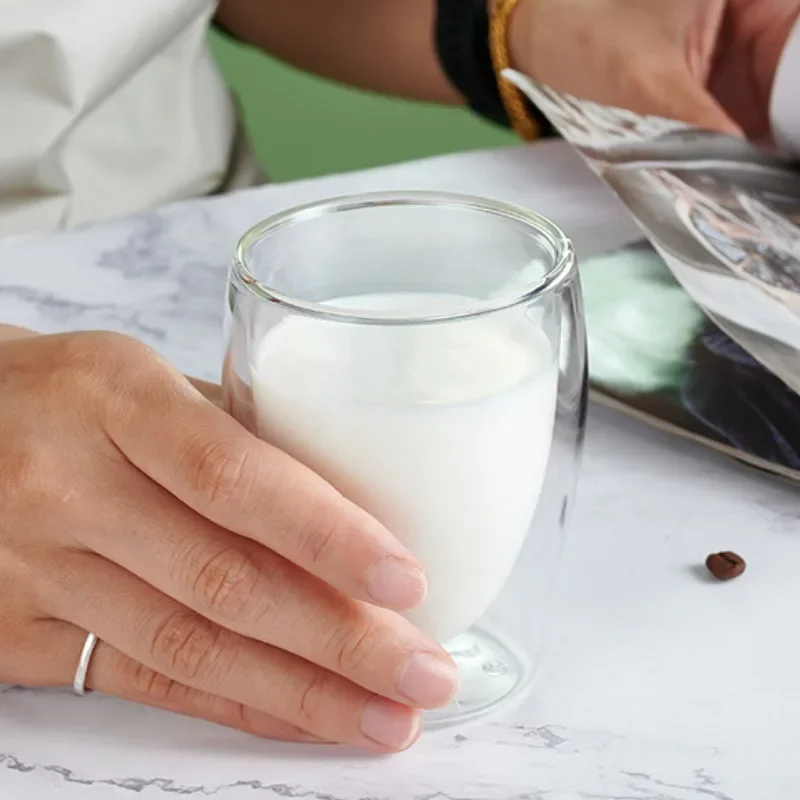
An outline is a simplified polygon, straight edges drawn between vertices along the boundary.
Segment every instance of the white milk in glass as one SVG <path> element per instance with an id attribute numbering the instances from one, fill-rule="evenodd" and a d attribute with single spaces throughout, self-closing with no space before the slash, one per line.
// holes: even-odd
<path id="1" fill-rule="evenodd" d="M 504 587 L 527 536 L 543 485 L 553 435 L 558 376 L 555 354 L 545 334 L 520 308 L 471 320 L 422 325 L 362 325 L 299 316 L 288 318 L 272 329 L 254 349 L 253 389 L 261 436 L 309 466 L 388 527 L 422 562 L 428 575 L 429 592 L 424 605 L 407 616 L 419 627 L 444 645 L 483 616 Z M 470 298 L 424 294 L 385 294 L 344 298 L 328 303 L 341 308 L 367 311 L 371 314 L 451 310 L 469 306 Z"/>

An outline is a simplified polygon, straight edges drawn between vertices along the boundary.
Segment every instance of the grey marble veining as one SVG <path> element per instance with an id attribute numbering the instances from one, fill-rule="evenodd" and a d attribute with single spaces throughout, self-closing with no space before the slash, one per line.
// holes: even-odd
<path id="1" fill-rule="evenodd" d="M 123 798 L 306 798 L 310 800 L 796 800 L 800 792 L 800 766 L 795 752 L 800 726 L 800 638 L 793 634 L 800 605 L 800 503 L 795 489 L 599 409 L 592 409 L 585 467 L 560 581 L 548 664 L 529 698 L 500 717 L 456 731 L 428 733 L 414 750 L 390 759 L 319 747 L 297 747 L 259 741 L 227 730 L 97 696 L 79 699 L 66 692 L 0 688 L 0 800 L 119 800 Z M 476 193 L 523 202 L 554 217 L 568 229 L 583 254 L 604 250 L 638 235 L 619 207 L 566 149 L 557 144 L 540 148 L 455 157 L 186 203 L 98 226 L 53 235 L 0 240 L 0 319 L 47 331 L 98 328 L 120 330 L 142 338 L 186 372 L 212 379 L 219 374 L 223 293 L 228 261 L 238 235 L 256 220 L 281 208 L 324 196 L 389 188 L 435 188 Z M 698 568 L 708 551 L 737 549 L 750 563 L 745 577 L 727 586 L 706 581 Z"/>

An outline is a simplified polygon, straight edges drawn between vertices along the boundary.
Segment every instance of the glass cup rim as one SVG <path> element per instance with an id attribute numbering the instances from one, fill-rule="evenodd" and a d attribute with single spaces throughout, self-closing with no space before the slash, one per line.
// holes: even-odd
<path id="1" fill-rule="evenodd" d="M 337 196 L 292 207 L 269 216 L 254 225 L 242 235 L 235 248 L 231 275 L 240 286 L 260 300 L 275 304 L 293 313 L 324 320 L 369 325 L 413 325 L 460 321 L 493 314 L 537 301 L 557 290 L 569 280 L 575 271 L 576 259 L 572 241 L 558 225 L 543 215 L 512 203 L 466 194 L 432 191 L 403 191 L 369 192 Z M 301 300 L 281 293 L 259 280 L 248 266 L 248 254 L 255 245 L 268 235 L 282 228 L 339 213 L 387 206 L 394 207 L 409 206 L 457 209 L 476 212 L 522 223 L 540 237 L 544 237 L 553 253 L 552 265 L 541 278 L 489 300 L 476 300 L 464 308 L 440 314 L 398 315 L 373 313 L 336 307 L 317 302 Z"/>

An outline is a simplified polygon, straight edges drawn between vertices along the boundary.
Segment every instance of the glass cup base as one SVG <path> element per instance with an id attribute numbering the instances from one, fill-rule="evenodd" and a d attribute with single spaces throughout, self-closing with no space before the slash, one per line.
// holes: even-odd
<path id="1" fill-rule="evenodd" d="M 527 659 L 512 646 L 495 635 L 479 627 L 473 627 L 448 644 L 445 648 L 458 666 L 461 679 L 461 689 L 453 702 L 445 708 L 425 712 L 425 724 L 427 729 L 434 730 L 460 725 L 480 718 L 518 700 L 530 687 L 533 670 Z"/>

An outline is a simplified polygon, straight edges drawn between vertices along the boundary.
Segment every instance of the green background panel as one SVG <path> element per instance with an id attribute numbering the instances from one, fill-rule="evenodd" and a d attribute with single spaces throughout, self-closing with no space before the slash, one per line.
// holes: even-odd
<path id="1" fill-rule="evenodd" d="M 301 73 L 255 51 L 212 33 L 211 45 L 225 78 L 239 96 L 250 135 L 262 164 L 273 180 L 288 180 L 367 167 L 443 153 L 506 145 L 514 141 L 510 133 L 473 117 L 467 110 L 443 108 L 385 98 L 345 88 Z"/>

